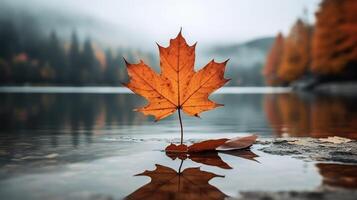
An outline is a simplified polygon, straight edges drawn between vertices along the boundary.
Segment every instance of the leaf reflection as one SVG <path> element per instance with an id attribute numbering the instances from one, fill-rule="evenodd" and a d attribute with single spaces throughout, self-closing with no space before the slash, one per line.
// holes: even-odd
<path id="1" fill-rule="evenodd" d="M 224 199 L 228 196 L 222 192 L 214 186 L 207 183 L 212 179 L 216 177 L 225 177 L 207 171 L 203 171 L 198 167 L 193 167 L 184 169 L 181 173 L 181 167 L 184 160 L 181 160 L 181 164 L 178 171 L 166 166 L 156 164 L 156 169 L 152 171 L 147 170 L 141 173 L 136 176 L 147 176 L 151 178 L 151 181 L 147 184 L 138 189 L 129 195 L 125 198 L 126 200 L 147 199 L 163 200 L 170 199 L 175 199 L 179 200 L 188 199 L 194 200 L 211 199 Z"/>
<path id="2" fill-rule="evenodd" d="M 209 181 L 214 178 L 219 177 L 224 178 L 224 176 L 210 172 L 201 170 L 200 167 L 191 167 L 187 168 L 182 171 L 183 162 L 188 158 L 194 162 L 210 166 L 215 166 L 224 169 L 232 169 L 232 167 L 222 160 L 217 151 L 212 151 L 210 152 L 192 153 L 188 154 L 184 153 L 172 153 L 166 152 L 167 156 L 174 160 L 177 159 L 181 160 L 180 165 L 177 171 L 169 167 L 158 164 L 154 164 L 157 168 L 151 171 L 147 170 L 135 176 L 147 176 L 151 178 L 151 181 L 147 184 L 141 187 L 126 197 L 125 200 L 148 199 L 162 200 L 171 199 L 181 200 L 185 199 L 196 200 L 224 199 L 228 196 L 221 191 L 216 187 L 210 184 Z M 247 150 L 225 151 L 220 153 L 222 153 L 246 159 L 256 161 L 254 158 L 259 157 L 248 149 Z"/>

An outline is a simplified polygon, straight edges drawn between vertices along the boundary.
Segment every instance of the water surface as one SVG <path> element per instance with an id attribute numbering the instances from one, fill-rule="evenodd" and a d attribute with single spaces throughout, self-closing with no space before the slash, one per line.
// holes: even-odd
<path id="1" fill-rule="evenodd" d="M 356 166 L 327 163 L 306 162 L 289 156 L 272 156 L 259 151 L 260 145 L 256 145 L 248 152 L 237 152 L 229 154 L 201 155 L 188 157 L 183 162 L 178 158 L 173 160 L 162 151 L 168 143 L 179 141 L 179 126 L 176 114 L 155 124 L 154 119 L 132 111 L 135 107 L 146 104 L 143 99 L 124 90 L 120 92 L 111 92 L 107 88 L 79 92 L 49 92 L 42 88 L 42 91 L 29 92 L 11 91 L 0 93 L 0 199 L 98 199 L 104 197 L 119 199 L 126 197 L 134 198 L 151 192 L 152 187 L 163 181 L 168 187 L 155 191 L 162 196 L 181 194 L 188 194 L 203 190 L 217 197 L 239 196 L 239 192 L 260 190 L 269 191 L 312 190 L 326 186 L 349 188 L 356 188 L 349 180 L 356 181 Z M 184 117 L 185 143 L 204 139 L 241 136 L 253 133 L 262 137 L 285 137 L 296 136 L 318 137 L 337 136 L 357 139 L 357 115 L 356 96 L 329 96 L 293 93 L 285 89 L 274 90 L 268 89 L 246 89 L 232 88 L 211 96 L 216 101 L 226 106 L 202 114 L 201 118 Z M 179 180 L 192 180 L 186 177 L 201 177 L 193 180 L 200 182 L 199 187 L 192 191 L 186 188 L 196 188 L 185 182 L 176 183 L 174 177 L 171 182 L 152 175 L 133 176 L 147 170 L 152 173 L 159 173 L 165 170 L 184 173 Z M 215 175 L 209 179 L 205 178 L 208 172 Z M 195 167 L 201 167 L 198 171 Z"/>

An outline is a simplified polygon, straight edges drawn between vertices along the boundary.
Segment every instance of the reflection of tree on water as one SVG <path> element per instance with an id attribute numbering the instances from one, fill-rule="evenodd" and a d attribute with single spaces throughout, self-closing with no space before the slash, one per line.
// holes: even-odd
<path id="1" fill-rule="evenodd" d="M 355 130 L 357 129 L 357 107 L 355 103 L 357 99 L 357 97 L 347 97 L 327 96 L 311 95 L 301 96 L 297 94 L 281 94 L 279 95 L 267 95 L 264 99 L 264 109 L 267 117 L 271 125 L 274 129 L 277 135 L 280 136 L 286 133 L 292 136 L 305 136 L 318 137 L 337 136 L 353 138 L 357 138 Z"/>
<path id="2" fill-rule="evenodd" d="M 228 196 L 221 191 L 216 187 L 208 183 L 210 180 L 217 177 L 223 178 L 225 177 L 214 173 L 206 171 L 202 171 L 199 167 L 191 167 L 183 169 L 184 160 L 189 159 L 197 163 L 198 163 L 210 166 L 215 166 L 224 169 L 232 169 L 232 167 L 224 161 L 222 159 L 217 152 L 204 152 L 202 153 L 187 154 L 185 153 L 166 153 L 167 156 L 174 160 L 178 159 L 181 161 L 177 171 L 169 167 L 157 164 L 155 164 L 156 169 L 152 171 L 146 170 L 142 173 L 135 175 L 138 176 L 147 176 L 151 178 L 151 181 L 147 184 L 141 187 L 126 197 L 127 200 L 144 199 L 166 200 L 173 199 L 179 199 L 177 200 L 186 199 L 200 200 L 207 199 L 224 199 Z M 236 151 L 227 151 L 227 154 L 251 160 L 258 156 L 249 150 L 240 150 Z"/>
<path id="3" fill-rule="evenodd" d="M 3 151 L 0 167 L 14 162 L 18 164 L 20 159 L 23 165 L 19 165 L 19 171 L 25 171 L 21 167 L 28 165 L 41 166 L 47 161 L 46 156 L 60 156 L 57 160 L 57 164 L 61 162 L 68 162 L 85 160 L 112 154 L 112 146 L 108 146 L 100 142 L 94 142 L 94 146 L 88 145 L 84 146 L 83 144 L 91 144 L 92 140 L 96 140 L 93 134 L 107 134 L 107 128 L 103 126 L 114 124 L 121 126 L 123 122 L 129 124 L 138 124 L 142 123 L 143 117 L 134 114 L 130 108 L 134 107 L 137 101 L 133 101 L 132 95 L 120 94 L 109 94 L 105 95 L 87 94 L 2 94 L 0 98 L 0 118 L 1 122 L 0 131 L 1 138 L 0 142 L 0 146 Z M 26 159 L 26 157 L 35 157 L 32 159 Z"/>
<path id="4" fill-rule="evenodd" d="M 131 95 L 121 94 L 109 94 L 105 95 L 93 94 L 7 94 L 0 97 L 0 119 L 2 123 L 0 128 L 0 133 L 7 133 L 11 132 L 12 136 L 25 141 L 36 131 L 35 135 L 31 136 L 51 135 L 51 143 L 54 147 L 58 145 L 58 138 L 59 134 L 70 133 L 72 138 L 72 144 L 76 147 L 79 143 L 80 137 L 84 134 L 86 143 L 91 143 L 93 131 L 100 129 L 105 129 L 104 125 L 110 126 L 113 124 L 117 125 L 128 124 L 140 124 L 143 119 L 140 115 L 135 115 L 130 108 L 137 104 L 137 100 L 134 101 Z M 24 136 L 21 130 L 27 131 Z"/>
<path id="5" fill-rule="evenodd" d="M 319 173 L 323 176 L 323 180 L 322 184 L 325 185 L 335 187 L 348 188 L 353 189 L 357 188 L 357 165 L 345 165 L 341 164 L 325 163 L 318 163 L 316 165 L 319 170 Z"/>
<path id="6" fill-rule="evenodd" d="M 83 133 L 86 137 L 86 141 L 89 143 L 91 142 L 90 135 L 92 134 L 91 129 L 92 131 L 94 120 L 95 122 L 96 113 L 98 113 L 98 107 L 94 106 L 96 101 L 95 99 L 96 98 L 89 95 L 75 95 L 72 99 L 72 101 L 69 105 L 70 124 L 72 137 L 72 142 L 74 146 L 78 146 L 78 140 L 79 134 L 78 130 L 84 130 Z"/>

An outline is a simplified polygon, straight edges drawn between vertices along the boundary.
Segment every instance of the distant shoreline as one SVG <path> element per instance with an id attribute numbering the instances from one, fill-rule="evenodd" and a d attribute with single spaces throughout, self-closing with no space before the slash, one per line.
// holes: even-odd
<path id="1" fill-rule="evenodd" d="M 85 86 L 81 87 L 75 86 L 0 86 L 0 93 L 82 93 L 105 94 L 134 94 L 130 90 L 124 87 L 114 87 L 92 86 Z M 214 94 L 261 94 L 282 93 L 288 93 L 292 91 L 292 87 L 223 87 L 215 92 Z"/>
<path id="2" fill-rule="evenodd" d="M 353 81 L 335 82 L 330 81 L 332 82 L 317 83 L 319 84 L 313 83 L 306 83 L 302 81 L 297 81 L 296 83 L 292 85 L 292 89 L 295 91 L 302 92 L 321 93 L 321 94 L 342 95 L 356 95 L 357 93 L 357 81 Z"/>

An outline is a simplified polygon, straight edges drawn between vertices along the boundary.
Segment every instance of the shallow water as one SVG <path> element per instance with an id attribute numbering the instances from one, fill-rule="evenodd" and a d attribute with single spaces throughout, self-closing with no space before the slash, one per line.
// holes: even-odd
<path id="1" fill-rule="evenodd" d="M 202 190 L 217 197 L 239 196 L 239 192 L 260 190 L 267 191 L 312 190 L 325 186 L 349 188 L 357 188 L 356 183 L 357 166 L 336 164 L 308 162 L 287 156 L 273 156 L 259 151 L 260 145 L 254 145 L 250 152 L 237 152 L 233 155 L 224 154 L 192 156 L 184 160 L 180 169 L 181 159 L 173 160 L 162 151 L 169 142 L 179 141 L 179 127 L 176 115 L 154 124 L 153 119 L 131 110 L 136 107 L 145 103 L 141 98 L 125 92 L 121 93 L 102 92 L 96 93 L 21 93 L 17 92 L 0 93 L 0 115 L 1 119 L 0 136 L 0 199 L 99 199 L 103 197 L 123 198 L 127 196 L 133 198 L 150 193 L 153 186 L 163 181 L 167 187 L 155 191 L 162 196 L 194 193 Z M 339 97 L 290 93 L 289 91 L 254 93 L 254 87 L 251 92 L 243 92 L 238 90 L 216 94 L 211 98 L 226 106 L 201 114 L 201 119 L 184 116 L 185 142 L 214 138 L 241 136 L 254 133 L 261 137 L 275 137 L 306 136 L 315 137 L 338 136 L 357 139 L 357 114 L 356 97 L 352 96 Z M 190 192 L 187 188 L 196 188 L 185 182 L 166 181 L 155 177 L 151 180 L 148 176 L 133 176 L 146 170 L 154 171 L 155 164 L 162 165 L 154 173 L 160 173 L 163 169 L 182 172 L 182 180 L 192 176 L 199 177 L 199 187 Z M 218 175 L 208 180 L 204 178 L 207 173 Z M 200 170 L 183 170 L 201 166 Z"/>

